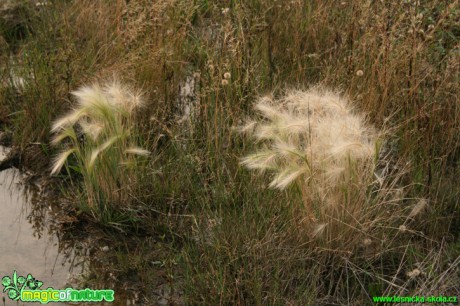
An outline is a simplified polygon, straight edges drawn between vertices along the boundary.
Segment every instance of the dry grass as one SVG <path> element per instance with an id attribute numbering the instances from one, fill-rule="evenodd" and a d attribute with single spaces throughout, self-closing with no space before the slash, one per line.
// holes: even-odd
<path id="1" fill-rule="evenodd" d="M 186 301 L 191 304 L 341 304 L 361 304 L 371 301 L 371 295 L 425 293 L 451 294 L 452 288 L 446 276 L 454 276 L 458 265 L 460 114 L 459 109 L 459 2 L 435 0 L 417 1 L 270 1 L 260 0 L 240 1 L 172 0 L 156 1 L 138 0 L 109 2 L 99 1 L 59 1 L 34 9 L 28 38 L 9 46 L 25 85 L 21 93 L 7 85 L 1 89 L 1 111 L 6 113 L 17 144 L 39 143 L 42 150 L 51 156 L 54 149 L 49 147 L 54 119 L 65 113 L 67 118 L 55 125 L 71 151 L 86 145 L 81 170 L 93 169 L 94 176 L 89 186 L 72 174 L 71 178 L 84 194 L 80 202 L 87 202 L 94 182 L 104 191 L 97 201 L 130 201 L 137 206 L 124 215 L 140 212 L 139 226 L 150 229 L 145 234 L 170 246 L 161 261 L 168 262 L 167 283 L 185 287 Z M 110 78 L 115 73 L 144 90 L 146 106 L 133 123 L 123 117 L 120 130 L 137 128 L 139 137 L 131 138 L 115 129 L 105 134 L 105 124 L 74 112 L 84 106 L 74 106 L 71 92 L 94 80 Z M 124 176 L 102 183 L 112 166 L 154 147 L 158 150 L 159 166 L 137 164 L 146 177 L 125 182 Z M 185 113 L 180 100 L 181 90 L 192 77 L 195 81 L 187 105 L 193 114 L 186 129 L 176 119 Z M 122 267 L 137 271 L 153 287 L 152 275 L 164 275 L 162 268 L 154 269 L 149 262 L 133 267 L 128 257 Z M 254 138 L 241 138 L 232 131 L 246 118 L 256 118 L 245 128 Z M 322 90 L 284 92 L 284 88 L 308 88 L 315 84 L 344 94 L 340 95 Z M 75 152 L 67 151 L 55 165 L 76 165 Z M 242 162 L 251 168 L 267 172 L 267 178 L 241 168 L 240 158 L 256 151 Z M 3 69 L 1 80 L 13 79 L 9 69 Z M 132 193 L 118 187 L 119 182 L 137 191 Z M 276 98 L 256 99 L 270 91 Z M 98 92 L 104 97 L 109 89 L 101 86 Z M 85 142 L 72 141 L 80 136 L 85 136 Z M 104 169 L 103 160 L 114 157 Z M 434 261 L 439 269 L 429 268 Z M 151 145 L 157 135 L 164 135 Z M 88 94 L 79 90 L 80 98 Z M 273 188 L 265 188 L 268 181 Z"/>
<path id="2" fill-rule="evenodd" d="M 266 172 L 274 173 L 269 187 L 295 194 L 300 192 L 301 206 L 293 208 L 293 229 L 312 239 L 309 243 L 312 249 L 329 250 L 334 253 L 352 254 L 360 246 L 369 247 L 375 240 L 383 242 L 386 230 L 403 221 L 405 213 L 402 207 L 402 195 L 394 192 L 402 173 L 393 173 L 393 177 L 381 177 L 377 180 L 375 174 L 379 152 L 377 148 L 379 133 L 365 121 L 364 117 L 353 110 L 349 101 L 344 97 L 324 89 L 313 88 L 305 91 L 294 91 L 277 100 L 265 97 L 258 100 L 254 107 L 261 117 L 250 121 L 239 130 L 250 135 L 261 149 L 243 158 L 241 164 L 262 174 Z M 406 218 L 411 218 L 424 208 L 418 203 Z"/>

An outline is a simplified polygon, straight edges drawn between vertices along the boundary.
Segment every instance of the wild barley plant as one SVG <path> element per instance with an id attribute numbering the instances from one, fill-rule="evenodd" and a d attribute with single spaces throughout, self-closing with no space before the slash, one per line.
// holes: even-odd
<path id="1" fill-rule="evenodd" d="M 66 163 L 82 175 L 89 207 L 94 211 L 104 212 L 112 205 L 118 206 L 129 204 L 130 199 L 129 195 L 138 178 L 138 161 L 136 156 L 146 156 L 150 152 L 137 146 L 135 124 L 134 119 L 135 111 L 144 104 L 140 93 L 116 81 L 102 85 L 84 86 L 72 93 L 75 97 L 78 103 L 71 111 L 54 122 L 52 129 L 55 135 L 51 142 L 55 145 L 61 143 L 64 148 L 54 159 L 52 174 L 59 173 Z M 75 161 L 75 165 L 68 162 L 71 155 Z"/>
<path id="2" fill-rule="evenodd" d="M 364 205 L 369 202 L 367 190 L 373 179 L 374 158 L 376 154 L 377 133 L 365 122 L 365 118 L 354 111 L 346 98 L 327 90 L 315 88 L 305 91 L 292 91 L 282 98 L 277 100 L 267 97 L 260 98 L 255 105 L 255 109 L 261 118 L 249 121 L 240 129 L 251 136 L 260 147 L 257 151 L 243 158 L 241 163 L 248 168 L 262 173 L 269 172 L 274 175 L 269 186 L 281 190 L 289 188 L 300 191 L 303 205 L 302 223 L 307 222 L 310 236 L 330 235 L 326 240 L 333 241 L 332 233 L 342 235 L 345 229 L 363 225 L 362 218 L 364 214 L 369 214 L 364 218 L 371 218 L 372 213 L 363 211 Z"/>

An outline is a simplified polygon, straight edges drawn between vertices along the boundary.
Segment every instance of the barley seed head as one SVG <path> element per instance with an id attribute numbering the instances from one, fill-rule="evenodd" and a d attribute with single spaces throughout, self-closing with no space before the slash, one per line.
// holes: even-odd
<path id="1" fill-rule="evenodd" d="M 347 99 L 327 90 L 311 89 L 307 91 L 291 91 L 283 98 L 276 100 L 266 97 L 259 99 L 253 107 L 262 118 L 251 120 L 239 130 L 250 135 L 257 142 L 263 144 L 264 149 L 242 159 L 242 164 L 251 169 L 257 169 L 262 172 L 266 170 L 272 170 L 275 174 L 270 186 L 282 190 L 303 176 L 304 180 L 313 175 L 318 175 L 335 180 L 347 169 L 350 162 L 370 163 L 375 154 L 376 135 L 372 128 L 367 125 L 363 116 L 354 112 Z"/>

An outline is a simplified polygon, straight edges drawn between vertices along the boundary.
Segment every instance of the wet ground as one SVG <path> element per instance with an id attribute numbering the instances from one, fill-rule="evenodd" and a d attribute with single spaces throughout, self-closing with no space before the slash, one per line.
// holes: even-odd
<path id="1" fill-rule="evenodd" d="M 143 305 L 137 299 L 138 295 L 137 290 L 130 288 L 134 281 L 124 280 L 122 288 L 113 283 L 119 283 L 118 278 L 110 273 L 109 281 L 101 275 L 107 274 L 107 267 L 111 266 L 110 259 L 114 254 L 111 250 L 114 244 L 102 234 L 85 232 L 82 228 L 76 229 L 75 227 L 65 230 L 65 225 L 72 224 L 75 220 L 66 210 L 61 207 L 60 202 L 55 195 L 48 195 L 46 185 L 43 181 L 32 179 L 33 175 L 25 175 L 13 167 L 0 172 L 0 279 L 8 275 L 12 280 L 15 269 L 18 275 L 26 277 L 29 273 L 37 280 L 43 282 L 42 290 L 51 287 L 55 289 L 65 289 L 70 287 L 76 289 L 115 289 L 115 301 L 111 303 L 48 303 L 53 305 Z M 0 286 L 2 296 L 4 299 L 0 305 L 32 305 L 28 303 L 24 303 L 13 301 L 8 297 L 8 292 L 3 292 L 4 286 Z M 7 156 L 7 149 L 0 146 L 0 162 Z M 88 277 L 92 280 L 91 285 L 84 281 Z M 169 294 L 158 294 L 160 299 Z"/>
<path id="2" fill-rule="evenodd" d="M 20 276 L 32 275 L 35 279 L 43 282 L 43 288 L 52 287 L 56 289 L 66 288 L 70 280 L 70 263 L 64 259 L 63 255 L 59 254 L 57 237 L 46 227 L 47 217 L 46 210 L 37 211 L 32 209 L 25 193 L 25 189 L 22 183 L 23 178 L 19 171 L 12 168 L 0 172 L 0 269 L 0 278 L 7 276 L 12 276 L 15 269 Z M 17 305 L 12 301 L 3 292 L 2 294 L 6 299 L 6 305 Z M 0 147 L 0 161 L 4 156 L 4 149 Z M 52 305 L 59 305 L 57 302 Z"/>
<path id="3" fill-rule="evenodd" d="M 111 289 L 115 291 L 115 300 L 110 303 L 49 303 L 49 305 L 108 305 L 112 306 L 184 304 L 183 295 L 180 284 L 172 281 L 167 274 L 173 270 L 174 263 L 172 254 L 162 247 L 162 240 L 155 239 L 155 229 L 151 229 L 139 232 L 139 236 L 113 230 L 108 230 L 85 218 L 79 218 L 75 209 L 69 199 L 62 198 L 61 190 L 55 186 L 56 180 L 47 176 L 30 173 L 24 174 L 15 167 L 0 171 L 0 279 L 7 276 L 13 279 L 14 270 L 20 276 L 27 277 L 29 273 L 37 280 L 43 282 L 41 290 L 51 287 L 58 290 L 69 288 L 80 289 Z M 8 296 L 8 292 L 0 292 L 4 299 L 0 305 L 30 305 L 32 304 L 13 301 Z M 7 157 L 7 151 L 0 145 L 0 162 Z M 1 291 L 5 286 L 0 286 Z"/>

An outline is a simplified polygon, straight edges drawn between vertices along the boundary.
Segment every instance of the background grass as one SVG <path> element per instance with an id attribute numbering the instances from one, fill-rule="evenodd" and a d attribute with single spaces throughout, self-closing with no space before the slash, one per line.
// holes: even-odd
<path id="1" fill-rule="evenodd" d="M 49 160 L 55 152 L 49 145 L 51 122 L 67 112 L 75 102 L 69 93 L 82 85 L 116 76 L 143 90 L 148 104 L 136 120 L 141 145 L 156 154 L 145 167 L 146 174 L 133 189 L 131 206 L 105 232 L 121 228 L 129 241 L 143 241 L 142 250 L 129 251 L 128 243 L 115 248 L 109 266 L 120 275 L 137 274 L 146 300 L 153 301 L 155 293 L 150 288 L 163 282 L 183 291 L 184 300 L 191 304 L 287 304 L 370 303 L 369 295 L 458 294 L 459 218 L 459 65 L 460 3 L 434 0 L 393 2 L 359 1 L 216 1 L 196 0 L 174 1 L 64 1 L 57 0 L 39 5 L 35 2 L 11 2 L 2 9 L 0 119 L 12 133 L 14 144 L 24 152 L 37 147 Z M 239 166 L 239 158 L 254 150 L 254 145 L 232 130 L 252 113 L 252 105 L 258 96 L 268 94 L 280 96 L 285 88 L 305 88 L 318 83 L 341 91 L 352 99 L 357 110 L 367 113 L 376 128 L 388 130 L 385 159 L 394 173 L 404 171 L 397 184 L 388 187 L 403 194 L 396 207 L 407 214 L 423 198 L 429 206 L 410 221 L 396 215 L 394 224 L 379 227 L 385 234 L 355 247 L 351 253 L 345 255 L 338 249 L 312 247 L 297 221 L 296 205 L 301 199 L 293 192 L 280 193 L 266 188 L 269 178 L 255 176 Z M 84 199 L 73 198 L 73 204 L 84 213 Z M 416 268 L 423 273 L 412 279 L 405 275 Z M 158 260 L 140 259 L 140 254 L 155 254 Z M 8 14 L 15 14 L 15 23 L 8 22 Z M 184 105 L 190 105 L 190 115 L 184 114 Z M 402 231 L 398 228 L 404 221 L 408 230 Z"/>

